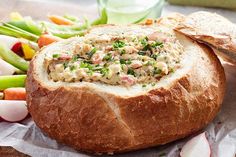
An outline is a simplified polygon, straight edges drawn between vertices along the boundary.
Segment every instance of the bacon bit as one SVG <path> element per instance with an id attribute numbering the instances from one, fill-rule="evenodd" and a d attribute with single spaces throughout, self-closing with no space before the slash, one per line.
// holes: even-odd
<path id="1" fill-rule="evenodd" d="M 148 19 L 145 21 L 145 25 L 152 25 L 153 23 L 153 19 Z"/>
<path id="2" fill-rule="evenodd" d="M 59 58 L 57 59 L 60 60 L 68 60 L 72 59 L 72 56 L 71 56 L 67 54 L 61 54 Z"/>
<path id="3" fill-rule="evenodd" d="M 121 76 L 121 81 L 127 85 L 132 85 L 136 82 L 135 81 L 132 77 L 126 76 Z"/>
<path id="4" fill-rule="evenodd" d="M 102 62 L 102 57 L 99 53 L 95 53 L 92 58 L 93 59 L 91 59 L 94 64 L 98 64 Z"/>

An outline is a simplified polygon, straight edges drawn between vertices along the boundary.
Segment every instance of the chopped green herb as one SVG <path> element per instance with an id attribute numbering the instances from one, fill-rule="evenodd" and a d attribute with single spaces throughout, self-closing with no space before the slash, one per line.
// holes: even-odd
<path id="1" fill-rule="evenodd" d="M 78 54 L 74 55 L 72 58 L 73 63 L 74 62 L 78 60 L 79 57 L 80 59 L 80 55 Z"/>
<path id="2" fill-rule="evenodd" d="M 80 68 L 88 68 L 89 70 L 93 70 L 94 67 L 90 64 L 86 62 L 81 62 L 80 64 Z"/>
<path id="3" fill-rule="evenodd" d="M 100 70 L 100 74 L 101 73 L 103 77 L 107 75 L 109 73 L 109 69 L 107 68 L 103 68 Z"/>
<path id="4" fill-rule="evenodd" d="M 144 84 L 142 86 L 143 88 L 147 86 L 148 85 Z"/>
<path id="5" fill-rule="evenodd" d="M 88 70 L 90 71 L 87 71 L 87 74 L 90 76 L 92 76 L 94 72 L 92 70 Z"/>
<path id="6" fill-rule="evenodd" d="M 125 43 L 122 41 L 118 40 L 113 43 L 113 48 L 116 49 L 121 48 L 125 46 Z"/>
<path id="7" fill-rule="evenodd" d="M 136 76 L 136 75 L 133 69 L 129 68 L 128 69 L 127 74 L 130 75 Z"/>
<path id="8" fill-rule="evenodd" d="M 72 71 L 76 69 L 76 67 L 77 66 L 73 65 L 71 66 L 70 67 L 71 72 Z"/>
<path id="9" fill-rule="evenodd" d="M 146 55 L 146 51 L 142 51 L 142 50 L 138 52 L 138 54 L 143 56 Z"/>
<path id="10" fill-rule="evenodd" d="M 112 59 L 112 55 L 113 54 L 109 53 L 107 54 L 103 57 L 103 61 L 111 61 Z"/>
<path id="11" fill-rule="evenodd" d="M 126 60 L 124 59 L 120 59 L 120 64 L 126 64 Z"/>
<path id="12" fill-rule="evenodd" d="M 159 55 L 160 54 L 152 54 L 150 57 L 156 60 Z"/>
<path id="13" fill-rule="evenodd" d="M 92 57 L 96 52 L 96 48 L 94 47 L 91 51 L 87 53 L 89 59 L 93 58 Z"/>
<path id="14" fill-rule="evenodd" d="M 158 47 L 158 46 L 162 48 L 164 46 L 162 42 L 161 42 L 155 41 L 157 42 L 152 43 L 150 46 L 154 48 Z"/>
<path id="15" fill-rule="evenodd" d="M 153 75 L 160 74 L 161 74 L 162 70 L 161 69 L 157 69 L 157 67 L 154 67 L 153 74 Z"/>
<path id="16" fill-rule="evenodd" d="M 120 59 L 120 64 L 128 64 L 128 65 L 132 63 L 131 59 L 126 60 L 124 59 Z"/>
<path id="17" fill-rule="evenodd" d="M 65 70 L 68 66 L 68 62 L 64 62 L 63 65 L 63 66 Z"/>
<path id="18" fill-rule="evenodd" d="M 126 52 L 123 48 L 120 53 L 120 55 L 122 55 L 126 53 Z"/>
<path id="19" fill-rule="evenodd" d="M 53 54 L 52 57 L 55 58 L 59 58 L 60 56 L 60 54 Z"/>
<path id="20" fill-rule="evenodd" d="M 144 47 L 148 45 L 148 40 L 147 35 L 146 37 L 140 40 L 140 41 L 142 45 L 143 47 L 144 45 Z"/>
<path id="21" fill-rule="evenodd" d="M 129 59 L 126 61 L 126 65 L 127 63 L 128 65 L 132 63 L 131 59 Z"/>
<path id="22" fill-rule="evenodd" d="M 155 86 L 157 84 L 153 82 L 152 81 L 151 86 Z"/>

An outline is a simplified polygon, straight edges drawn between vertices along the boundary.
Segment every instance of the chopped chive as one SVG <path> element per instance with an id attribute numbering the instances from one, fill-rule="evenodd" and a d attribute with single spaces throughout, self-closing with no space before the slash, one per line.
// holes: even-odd
<path id="1" fill-rule="evenodd" d="M 89 59 L 93 58 L 92 57 L 96 52 L 97 51 L 95 47 L 88 53 L 87 54 Z"/>
<path id="2" fill-rule="evenodd" d="M 150 46 L 154 48 L 158 47 L 158 46 L 162 48 L 164 46 L 162 42 L 161 42 L 155 41 L 157 42 L 152 43 Z"/>
<path id="3" fill-rule="evenodd" d="M 160 54 L 152 54 L 150 57 L 156 60 L 159 55 Z"/>
<path id="4" fill-rule="evenodd" d="M 136 76 L 136 75 L 133 69 L 129 68 L 128 69 L 127 74 L 131 75 Z"/>
<path id="5" fill-rule="evenodd" d="M 122 55 L 126 53 L 126 52 L 123 48 L 120 53 L 120 55 Z"/>
<path id="6" fill-rule="evenodd" d="M 144 84 L 142 86 L 143 88 L 147 86 L 148 85 Z"/>
<path id="7" fill-rule="evenodd" d="M 68 62 L 64 62 L 63 65 L 63 66 L 65 70 L 68 66 Z"/>
<path id="8" fill-rule="evenodd" d="M 142 51 L 142 50 L 138 52 L 138 54 L 143 56 L 146 55 L 146 51 Z"/>
<path id="9" fill-rule="evenodd" d="M 153 75 L 160 74 L 161 74 L 162 70 L 161 69 L 157 69 L 157 67 L 154 67 L 153 74 Z"/>
<path id="10" fill-rule="evenodd" d="M 113 48 L 116 49 L 121 48 L 125 46 L 125 43 L 122 41 L 118 40 L 113 43 Z"/>
<path id="11" fill-rule="evenodd" d="M 112 59 L 112 55 L 113 54 L 109 53 L 107 54 L 103 57 L 103 61 L 111 61 Z"/>

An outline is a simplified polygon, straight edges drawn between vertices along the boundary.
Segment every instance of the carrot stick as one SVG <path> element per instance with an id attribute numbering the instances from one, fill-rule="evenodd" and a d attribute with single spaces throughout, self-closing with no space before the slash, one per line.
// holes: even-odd
<path id="1" fill-rule="evenodd" d="M 44 47 L 42 46 L 46 46 L 54 42 L 60 41 L 62 39 L 60 38 L 52 35 L 46 34 L 44 34 L 40 36 L 38 40 L 38 44 L 39 48 Z"/>
<path id="2" fill-rule="evenodd" d="M 26 100 L 26 93 L 25 88 L 19 87 L 17 88 L 8 88 L 3 91 L 4 93 L 4 99 L 7 100 Z"/>
<path id="3" fill-rule="evenodd" d="M 72 25 L 75 23 L 61 16 L 55 15 L 49 15 L 48 18 L 54 23 L 60 25 Z"/>

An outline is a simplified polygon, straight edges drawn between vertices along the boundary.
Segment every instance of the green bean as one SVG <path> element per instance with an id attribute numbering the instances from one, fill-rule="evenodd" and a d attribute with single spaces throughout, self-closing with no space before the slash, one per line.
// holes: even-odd
<path id="1" fill-rule="evenodd" d="M 0 90 L 3 90 L 7 88 L 16 87 L 24 87 L 25 85 L 25 83 L 26 75 L 10 75 L 6 76 L 0 76 Z"/>
<path id="2" fill-rule="evenodd" d="M 27 71 L 29 64 L 28 62 L 19 56 L 17 55 L 3 44 L 1 42 L 0 45 L 0 56 L 7 62 L 11 64 L 17 68 L 23 71 Z"/>

